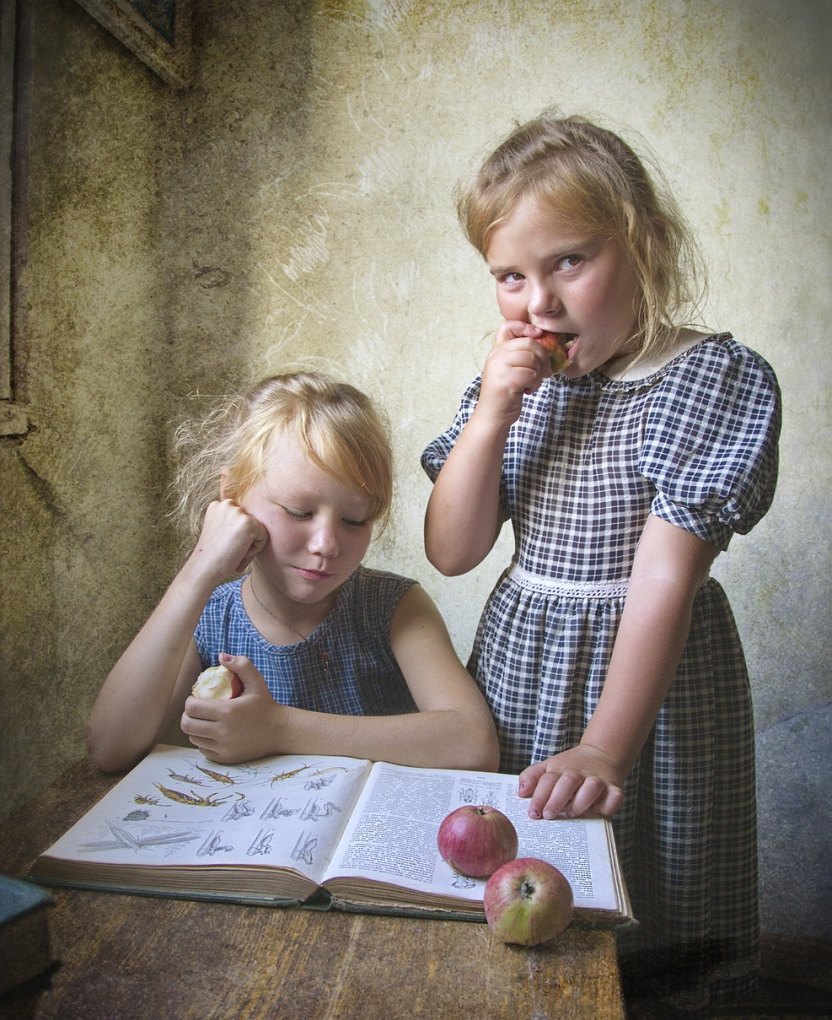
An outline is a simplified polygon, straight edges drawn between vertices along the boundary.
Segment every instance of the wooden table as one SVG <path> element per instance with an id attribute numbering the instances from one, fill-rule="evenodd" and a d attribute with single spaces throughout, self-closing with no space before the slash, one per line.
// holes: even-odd
<path id="1" fill-rule="evenodd" d="M 550 945 L 529 950 L 498 943 L 485 924 L 247 906 L 57 889 L 49 916 L 53 954 L 60 963 L 48 986 L 0 1007 L 0 1017 L 47 1018 L 205 1020 L 283 1020 L 395 1020 L 399 1018 L 473 1018 L 625 1020 L 612 929 L 574 925 Z M 84 760 L 71 767 L 53 786 L 0 827 L 0 872 L 22 878 L 36 857 L 116 782 Z"/>

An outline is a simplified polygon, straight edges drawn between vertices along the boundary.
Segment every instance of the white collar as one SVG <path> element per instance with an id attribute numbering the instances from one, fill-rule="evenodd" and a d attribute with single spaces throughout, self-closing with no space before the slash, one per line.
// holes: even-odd
<path id="1" fill-rule="evenodd" d="M 613 360 L 601 370 L 605 376 L 616 381 L 630 381 L 644 379 L 658 371 L 679 355 L 705 338 L 708 334 L 686 329 L 680 331 L 677 340 L 674 346 L 660 354 L 651 358 L 642 358 L 634 365 L 638 353 L 627 354 Z"/>

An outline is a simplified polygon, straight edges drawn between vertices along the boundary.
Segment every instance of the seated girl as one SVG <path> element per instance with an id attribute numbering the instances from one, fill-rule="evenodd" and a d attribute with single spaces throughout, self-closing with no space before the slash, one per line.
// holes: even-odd
<path id="1" fill-rule="evenodd" d="M 88 745 L 94 761 L 103 770 L 129 769 L 179 721 L 183 733 L 209 760 L 226 764 L 289 753 L 345 755 L 420 766 L 493 770 L 499 759 L 495 728 L 485 701 L 457 656 L 437 607 L 415 580 L 362 566 L 375 526 L 386 523 L 392 499 L 392 452 L 381 418 L 365 394 L 317 373 L 269 377 L 248 393 L 227 398 L 203 421 L 177 430 L 179 515 L 197 538 L 193 548 L 153 613 L 108 675 L 88 720 Z M 190 694 L 199 672 L 221 663 L 240 678 L 243 693 L 229 701 L 197 698 Z"/>

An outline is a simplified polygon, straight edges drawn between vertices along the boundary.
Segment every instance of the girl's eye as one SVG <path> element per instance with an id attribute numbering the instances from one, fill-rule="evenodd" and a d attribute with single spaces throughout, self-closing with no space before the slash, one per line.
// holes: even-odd
<path id="1" fill-rule="evenodd" d="M 291 519 L 300 521 L 310 519 L 314 516 L 313 512 L 293 509 L 292 508 L 281 504 L 281 508 Z M 368 519 L 354 519 L 343 516 L 342 520 L 344 524 L 352 528 L 360 529 L 371 523 Z"/>
<path id="2" fill-rule="evenodd" d="M 521 283 L 524 279 L 521 273 L 514 272 L 509 272 L 502 275 L 498 278 L 498 282 L 504 285 L 511 286 L 515 286 Z"/>
<path id="3" fill-rule="evenodd" d="M 355 519 L 343 518 L 343 522 L 347 525 L 351 527 L 358 528 L 362 528 L 367 526 L 370 522 L 367 520 L 359 520 Z"/>
<path id="4" fill-rule="evenodd" d="M 565 270 L 577 268 L 583 261 L 583 256 L 576 254 L 570 254 L 560 259 L 557 267 Z"/>

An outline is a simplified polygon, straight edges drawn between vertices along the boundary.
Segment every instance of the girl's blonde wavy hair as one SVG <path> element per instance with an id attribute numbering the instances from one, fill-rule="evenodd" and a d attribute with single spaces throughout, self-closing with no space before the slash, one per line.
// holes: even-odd
<path id="1" fill-rule="evenodd" d="M 393 489 L 393 459 L 386 419 L 365 394 L 348 384 L 337 382 L 317 372 L 303 372 L 267 377 L 249 391 L 226 396 L 205 419 L 181 423 L 173 434 L 177 468 L 172 488 L 176 502 L 171 515 L 179 527 L 192 538 L 198 536 L 208 504 L 220 497 L 220 481 L 222 476 L 225 497 L 238 503 L 261 477 L 272 435 L 285 429 L 293 429 L 305 453 L 318 466 L 349 487 L 362 491 L 370 499 L 370 519 L 383 527 L 389 518 Z"/>
<path id="2" fill-rule="evenodd" d="M 692 321 L 705 299 L 705 276 L 698 248 L 658 169 L 653 169 L 653 178 L 662 185 L 660 190 L 633 149 L 617 135 L 581 117 L 561 117 L 551 109 L 513 130 L 482 165 L 472 181 L 458 185 L 456 196 L 459 219 L 468 240 L 485 257 L 493 229 L 510 215 L 522 198 L 530 197 L 581 230 L 615 239 L 623 246 L 636 275 L 641 296 L 636 312 L 638 357 L 657 356 L 672 348 L 678 329 Z"/>

